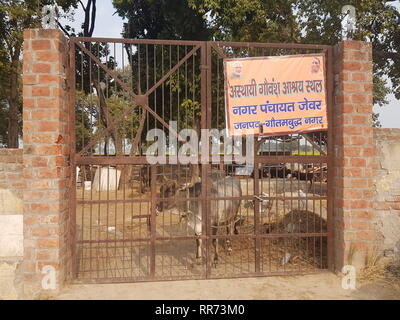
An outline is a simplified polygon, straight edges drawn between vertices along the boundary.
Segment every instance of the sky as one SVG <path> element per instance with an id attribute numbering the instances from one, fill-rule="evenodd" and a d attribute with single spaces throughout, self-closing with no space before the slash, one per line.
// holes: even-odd
<path id="1" fill-rule="evenodd" d="M 123 21 L 117 14 L 114 14 L 115 10 L 112 5 L 112 1 L 102 0 L 97 3 L 97 14 L 96 23 L 93 36 L 96 37 L 121 38 L 121 34 Z M 400 128 L 400 101 L 396 99 L 393 94 L 387 96 L 389 104 L 382 107 L 374 106 L 374 112 L 380 113 L 379 120 L 384 128 Z M 67 23 L 79 30 L 84 19 L 83 12 L 82 10 L 78 10 L 73 23 L 61 20 L 62 25 Z M 400 0 L 394 4 L 395 6 L 400 8 Z"/>

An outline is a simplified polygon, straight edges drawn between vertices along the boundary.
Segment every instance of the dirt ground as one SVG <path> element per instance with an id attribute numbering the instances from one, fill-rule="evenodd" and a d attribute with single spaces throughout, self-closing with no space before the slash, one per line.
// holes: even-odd
<path id="1" fill-rule="evenodd" d="M 400 287 L 381 281 L 376 281 L 358 284 L 356 290 L 344 290 L 341 286 L 342 278 L 332 273 L 325 273 L 301 276 L 281 276 L 257 278 L 249 278 L 214 280 L 195 280 L 115 284 L 71 285 L 63 290 L 57 297 L 51 297 L 51 299 L 63 300 L 98 299 L 114 300 L 118 299 L 129 300 L 160 300 L 164 299 L 183 300 L 195 300 L 199 299 L 210 300 L 218 299 L 223 300 L 270 300 L 274 299 L 287 300 L 312 300 L 316 299 L 331 300 L 372 300 L 381 299 L 400 300 Z"/>
<path id="2" fill-rule="evenodd" d="M 57 297 L 46 297 L 53 299 L 187 299 L 193 300 L 200 299 L 302 299 L 400 299 L 400 285 L 394 285 L 381 279 L 367 282 L 357 282 L 357 290 L 346 290 L 341 287 L 342 280 L 340 276 L 321 270 L 321 273 L 301 276 L 282 276 L 212 280 L 195 280 L 109 284 L 71 285 L 63 290 Z M 106 200 L 101 204 L 84 204 L 77 207 L 77 222 L 82 239 L 90 241 L 79 249 L 79 270 L 78 279 L 121 278 L 144 278 L 148 272 L 148 249 L 143 243 L 123 242 L 124 239 L 141 238 L 149 237 L 146 218 L 140 216 L 150 214 L 150 194 L 140 194 L 136 185 L 128 190 L 108 192 L 84 192 L 78 190 L 78 200 L 89 199 Z M 318 200 L 274 201 L 272 209 L 265 212 L 261 211 L 261 223 L 268 226 L 279 221 L 282 225 L 276 224 L 273 232 L 284 233 L 290 223 L 295 223 L 299 232 L 326 232 L 323 222 L 327 214 L 326 201 L 317 197 L 326 195 L 326 185 L 313 186 L 308 195 Z M 204 264 L 193 268 L 195 256 L 195 240 L 156 242 L 156 276 L 173 279 L 173 275 L 187 278 L 200 277 L 204 272 Z M 247 273 L 254 269 L 254 244 L 244 238 L 233 242 L 233 254 L 228 257 L 221 249 L 221 261 L 218 269 L 213 270 L 213 275 L 232 276 Z M 324 259 L 323 251 L 319 252 L 314 243 L 305 242 L 305 251 L 300 240 L 292 249 L 296 249 L 297 260 L 284 265 L 285 270 L 315 270 L 322 266 Z M 162 237 L 172 237 L 193 235 L 186 225 L 180 222 L 179 215 L 168 213 L 164 213 L 156 218 L 156 235 Z M 262 243 L 261 266 L 263 272 L 282 271 L 282 258 L 286 253 L 286 249 L 275 243 L 266 241 Z M 274 184 L 260 182 L 260 193 L 290 197 L 296 197 L 299 190 L 309 190 L 307 183 L 276 180 Z M 254 210 L 243 201 L 239 213 L 244 222 L 239 229 L 239 234 L 252 234 L 254 230 Z M 254 195 L 252 179 L 241 180 L 243 195 Z M 115 199 L 129 199 L 141 200 L 134 203 L 108 202 Z M 98 240 L 118 240 L 110 245 L 98 242 Z M 313 259 L 309 261 L 307 251 Z M 306 254 L 297 254 L 304 250 Z M 295 214 L 287 215 L 290 211 Z M 327 247 L 321 243 L 320 247 Z"/>

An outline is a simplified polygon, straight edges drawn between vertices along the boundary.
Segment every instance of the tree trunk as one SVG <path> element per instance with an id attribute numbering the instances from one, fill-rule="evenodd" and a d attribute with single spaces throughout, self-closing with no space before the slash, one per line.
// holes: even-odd
<path id="1" fill-rule="evenodd" d="M 18 148 L 19 146 L 19 122 L 18 124 L 19 117 L 18 115 L 19 111 L 18 104 L 15 100 L 11 99 L 9 101 L 9 113 L 8 120 L 9 118 L 8 127 L 8 142 L 7 144 L 8 148 Z"/>
<path id="2" fill-rule="evenodd" d="M 111 122 L 112 120 L 110 115 L 108 106 L 103 90 L 102 90 L 98 80 L 94 78 L 93 79 L 93 85 L 98 93 L 100 113 L 100 118 L 102 123 L 105 128 L 109 128 L 111 126 Z M 121 138 L 117 127 L 112 127 L 110 130 L 110 134 L 112 139 L 113 139 L 115 150 L 117 156 L 122 155 L 122 138 Z"/>
<path id="3" fill-rule="evenodd" d="M 136 151 L 140 152 L 139 148 L 139 144 L 142 133 L 144 126 L 145 120 L 147 116 L 147 112 L 148 111 L 144 110 L 143 111 L 139 126 L 134 139 L 131 142 L 131 148 L 129 156 L 132 157 L 134 156 Z M 121 173 L 120 184 L 120 188 L 122 188 L 123 184 L 127 183 L 128 180 L 128 183 L 130 179 L 132 174 L 133 165 L 130 165 L 124 169 Z"/>
<path id="4" fill-rule="evenodd" d="M 20 63 L 19 58 L 20 54 L 20 50 L 16 50 L 12 56 L 12 65 L 10 77 L 10 93 L 8 101 L 9 105 L 9 113 L 8 120 L 9 118 L 8 127 L 8 148 L 18 148 L 19 144 L 18 140 L 20 131 L 20 123 L 19 125 L 20 113 L 19 103 L 20 101 L 19 79 Z"/>

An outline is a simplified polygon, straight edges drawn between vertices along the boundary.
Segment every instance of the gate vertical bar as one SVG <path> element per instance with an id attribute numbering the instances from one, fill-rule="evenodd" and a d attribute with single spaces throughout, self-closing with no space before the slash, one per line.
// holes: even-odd
<path id="1" fill-rule="evenodd" d="M 150 247 L 150 278 L 153 279 L 155 278 L 155 274 L 156 252 L 155 248 L 156 228 L 156 172 L 157 168 L 156 165 L 151 165 L 150 173 L 151 175 L 151 208 L 150 215 L 151 213 L 150 220 L 150 236 L 151 240 Z"/>
<path id="2" fill-rule="evenodd" d="M 206 42 L 207 54 L 207 106 L 207 128 L 211 130 L 212 122 L 212 47 L 211 42 Z"/>
<path id="3" fill-rule="evenodd" d="M 255 271 L 256 273 L 260 273 L 260 257 L 261 253 L 260 248 L 261 250 L 260 228 L 260 202 L 257 198 L 253 201 L 255 201 L 254 210 L 254 222 L 255 244 Z M 254 172 L 254 194 L 258 196 L 259 196 L 260 193 L 259 188 L 259 163 L 255 161 L 254 164 L 253 168 Z M 255 157 L 257 155 L 257 151 L 255 148 L 254 153 Z"/>
<path id="4" fill-rule="evenodd" d="M 201 85 L 201 97 L 200 95 L 201 103 L 201 120 L 200 131 L 207 128 L 207 118 L 208 94 L 207 79 L 209 71 L 208 60 L 208 52 L 207 48 L 208 46 L 207 42 L 203 42 L 200 51 Z M 204 200 L 202 200 L 202 218 L 201 222 L 203 232 L 205 229 L 205 234 L 208 235 L 207 213 L 208 209 L 208 197 L 207 193 L 208 177 L 208 164 L 203 163 L 201 166 L 201 181 L 203 182 L 201 185 L 201 195 Z M 209 267 L 208 258 L 209 252 L 208 248 L 209 242 L 208 238 L 206 238 L 202 248 L 206 250 L 205 256 L 206 258 L 206 278 L 209 273 Z M 210 150 L 207 147 L 206 150 Z"/>
<path id="5" fill-rule="evenodd" d="M 202 50 L 202 99 L 202 129 L 211 129 L 211 78 L 212 72 L 211 67 L 211 47 L 208 41 L 203 43 Z M 207 187 L 209 184 L 209 174 L 211 173 L 209 169 L 209 163 L 202 165 L 202 173 L 204 179 L 202 185 L 202 193 L 206 200 L 204 200 L 203 212 L 203 216 L 205 223 L 206 237 L 205 243 L 206 253 L 206 278 L 209 278 L 211 274 L 210 263 L 210 243 L 211 245 L 210 236 L 211 230 L 209 218 L 209 212 L 211 203 L 209 199 L 210 195 Z M 210 149 L 210 142 L 207 138 L 208 152 L 207 158 L 209 159 L 211 150 Z"/>
<path id="6" fill-rule="evenodd" d="M 333 232 L 334 228 L 333 223 L 333 207 L 334 191 L 335 191 L 333 178 L 334 174 L 333 170 L 334 166 L 334 154 L 333 131 L 334 130 L 333 103 L 334 82 L 333 75 L 333 47 L 329 47 L 326 53 L 327 55 L 327 89 L 328 103 L 327 107 L 328 119 L 328 147 L 327 151 L 328 155 L 328 160 L 327 167 L 328 165 L 327 182 L 327 193 L 328 197 L 327 210 L 327 247 L 328 269 L 334 272 L 334 246 L 333 242 L 334 236 Z"/>
<path id="7" fill-rule="evenodd" d="M 72 279 L 76 279 L 78 272 L 78 268 L 76 256 L 76 202 L 77 204 L 76 195 L 76 166 L 75 155 L 76 149 L 75 119 L 76 79 L 76 74 L 75 70 L 76 66 L 75 55 L 75 51 L 76 47 L 72 37 L 70 38 L 69 47 L 69 79 L 70 83 L 68 83 L 69 89 L 69 109 L 70 115 L 69 121 L 70 141 L 70 159 L 71 171 L 69 199 L 70 207 L 70 228 L 69 232 L 70 236 L 70 243 L 72 263 L 71 267 L 72 275 Z"/>

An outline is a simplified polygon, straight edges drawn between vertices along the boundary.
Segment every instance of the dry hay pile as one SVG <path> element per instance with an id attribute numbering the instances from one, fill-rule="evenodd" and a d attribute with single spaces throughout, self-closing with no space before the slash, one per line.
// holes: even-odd
<path id="1" fill-rule="evenodd" d="M 296 260 L 306 260 L 320 268 L 327 268 L 327 237 L 315 236 L 308 236 L 284 237 L 287 235 L 294 233 L 298 234 L 307 233 L 323 233 L 327 232 L 327 223 L 325 219 L 312 212 L 304 210 L 293 210 L 275 222 L 264 224 L 264 232 L 270 234 L 281 234 L 282 238 L 277 239 L 278 244 L 284 247 L 286 252 L 290 253 L 290 258 L 287 262 L 296 263 Z"/>
<path id="2" fill-rule="evenodd" d="M 291 264 L 293 266 L 300 265 L 305 268 L 308 266 L 310 269 L 315 268 L 327 268 L 327 237 L 315 236 L 292 236 L 293 233 L 299 234 L 306 233 L 323 233 L 327 232 L 327 221 L 314 213 L 309 211 L 296 209 L 282 216 L 277 215 L 267 223 L 263 223 L 261 232 L 265 234 L 275 234 L 280 236 L 276 238 L 271 238 L 263 240 L 265 244 L 265 256 L 274 261 L 279 265 Z M 254 216 L 241 216 L 238 228 L 240 234 L 252 234 L 254 231 Z M 289 257 L 287 262 L 283 260 L 286 254 Z"/>
<path id="3" fill-rule="evenodd" d="M 382 282 L 400 291 L 400 259 L 396 258 L 386 258 L 381 256 L 376 250 L 371 253 L 367 252 L 365 262 L 365 267 L 361 271 L 359 276 L 359 280 L 363 283 L 368 283 L 376 281 Z"/>
<path id="4" fill-rule="evenodd" d="M 318 233 L 327 232 L 327 224 L 326 220 L 322 218 L 318 215 L 313 212 L 305 210 L 296 210 L 291 211 L 275 222 L 271 223 L 264 224 L 266 234 L 267 233 Z"/>

